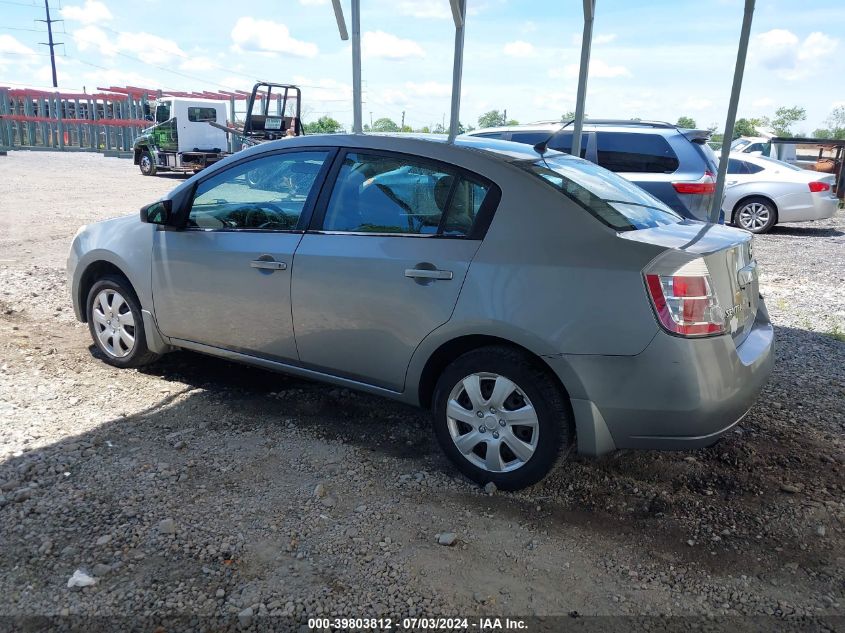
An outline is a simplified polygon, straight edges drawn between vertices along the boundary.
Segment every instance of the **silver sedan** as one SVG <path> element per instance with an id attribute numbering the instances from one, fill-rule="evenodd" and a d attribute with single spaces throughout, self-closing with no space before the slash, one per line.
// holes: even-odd
<path id="1" fill-rule="evenodd" d="M 84 226 L 73 240 L 67 266 L 75 315 L 87 324 L 102 359 L 118 367 L 140 367 L 175 349 L 186 349 L 381 395 L 433 410 L 433 430 L 448 457 L 471 479 L 511 490 L 537 482 L 571 447 L 591 456 L 622 448 L 694 448 L 712 444 L 747 412 L 770 374 L 773 362 L 773 332 L 759 288 L 749 233 L 683 219 L 642 189 L 599 166 L 568 155 L 507 142 L 468 138 L 453 144 L 419 137 L 307 136 L 264 144 L 229 157 L 184 182 L 162 200 L 143 207 L 140 214 Z"/>
<path id="2" fill-rule="evenodd" d="M 746 153 L 732 153 L 729 160 L 723 209 L 727 219 L 737 226 L 754 233 L 766 233 L 777 223 L 810 221 L 831 218 L 836 212 L 839 200 L 833 195 L 834 176 L 799 168 L 784 162 L 761 156 L 752 156 Z"/>

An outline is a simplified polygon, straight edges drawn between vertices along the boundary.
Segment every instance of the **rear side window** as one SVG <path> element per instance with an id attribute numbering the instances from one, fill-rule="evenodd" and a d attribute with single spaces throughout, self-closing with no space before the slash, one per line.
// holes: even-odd
<path id="1" fill-rule="evenodd" d="M 497 139 L 502 140 L 506 138 L 507 133 L 501 132 L 492 132 L 488 133 L 483 133 L 473 134 L 473 136 L 483 138 Z"/>
<path id="2" fill-rule="evenodd" d="M 188 120 L 191 122 L 199 122 L 216 121 L 217 113 L 215 108 L 209 107 L 188 107 Z"/>
<path id="3" fill-rule="evenodd" d="M 677 156 L 665 138 L 656 134 L 649 134 L 614 132 L 599 132 L 597 134 L 597 161 L 600 166 L 615 172 L 638 173 L 673 173 L 679 168 L 679 162 Z"/>
<path id="4" fill-rule="evenodd" d="M 736 159 L 729 159 L 727 174 L 752 174 L 757 173 L 763 170 L 763 168 L 754 164 Z"/>
<path id="5" fill-rule="evenodd" d="M 680 222 L 681 218 L 662 202 L 629 181 L 590 162 L 575 160 L 572 156 L 557 155 L 538 161 L 524 161 L 517 164 L 536 176 L 583 208 L 600 221 L 618 231 L 642 229 Z"/>
<path id="6" fill-rule="evenodd" d="M 559 132 L 549 143 L 549 148 L 569 154 L 571 154 L 573 133 L 571 132 Z M 580 157 L 585 159 L 587 149 L 588 139 L 586 134 L 582 134 Z"/>
<path id="7" fill-rule="evenodd" d="M 325 231 L 362 233 L 439 235 L 454 237 L 468 236 L 490 188 L 488 184 L 449 169 L 399 157 L 349 152 L 345 157 L 327 207 L 323 225 Z"/>

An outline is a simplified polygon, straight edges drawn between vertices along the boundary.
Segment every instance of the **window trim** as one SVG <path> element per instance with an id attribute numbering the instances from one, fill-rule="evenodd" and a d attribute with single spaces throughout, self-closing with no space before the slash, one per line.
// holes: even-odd
<path id="1" fill-rule="evenodd" d="M 339 151 L 338 147 L 318 146 L 301 146 L 279 149 L 260 153 L 254 156 L 248 156 L 233 162 L 222 169 L 216 170 L 201 177 L 192 185 L 185 208 L 182 212 L 183 217 L 179 218 L 178 230 L 197 232 L 267 233 L 288 233 L 301 234 L 305 233 L 312 216 L 320 195 L 327 181 L 327 175 L 333 166 Z M 315 179 L 315 183 L 308 195 L 295 229 L 220 228 L 188 227 L 187 223 L 192 209 L 198 187 L 209 180 L 227 172 L 246 163 L 270 157 L 292 153 L 315 152 L 327 152 L 326 157 Z"/>
<path id="2" fill-rule="evenodd" d="M 345 235 L 404 238 L 425 238 L 471 240 L 483 240 L 501 200 L 501 188 L 494 182 L 488 178 L 470 170 L 457 165 L 433 158 L 389 150 L 363 147 L 341 147 L 335 157 L 333 164 L 325 179 L 305 233 L 327 235 Z M 322 230 L 329 202 L 334 191 L 341 168 L 348 155 L 355 153 L 368 154 L 383 157 L 392 157 L 413 162 L 425 167 L 430 167 L 452 174 L 456 177 L 449 194 L 450 203 L 459 178 L 464 177 L 475 180 L 488 188 L 488 192 L 480 206 L 471 230 L 466 236 L 453 235 L 409 233 L 383 233 Z"/>

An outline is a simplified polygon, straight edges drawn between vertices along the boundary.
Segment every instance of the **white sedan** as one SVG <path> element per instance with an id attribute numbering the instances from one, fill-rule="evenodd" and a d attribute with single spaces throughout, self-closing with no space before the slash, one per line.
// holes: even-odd
<path id="1" fill-rule="evenodd" d="M 766 233 L 777 223 L 810 221 L 831 218 L 836 212 L 839 200 L 833 195 L 834 176 L 799 168 L 784 162 L 761 156 L 752 156 L 742 153 L 731 153 L 727 173 L 725 196 L 722 206 L 726 219 L 736 226 L 755 233 Z"/>

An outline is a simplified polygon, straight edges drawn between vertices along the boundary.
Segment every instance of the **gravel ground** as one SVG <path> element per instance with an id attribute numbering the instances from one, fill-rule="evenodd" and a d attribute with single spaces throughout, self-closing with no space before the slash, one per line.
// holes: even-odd
<path id="1" fill-rule="evenodd" d="M 777 365 L 761 398 L 734 433 L 710 449 L 689 453 L 621 452 L 600 459 L 570 458 L 540 484 L 522 492 L 488 494 L 458 475 L 438 451 L 425 413 L 385 400 L 179 351 L 144 371 L 116 370 L 96 358 L 86 327 L 74 320 L 65 284 L 64 262 L 70 238 L 81 224 L 137 210 L 177 184 L 181 177 L 143 178 L 130 162 L 96 156 L 14 152 L 0 159 L 0 545 L 0 614 L 8 616 L 116 616 L 159 620 L 186 616 L 183 627 L 286 628 L 303 615 L 362 616 L 503 615 L 576 617 L 594 615 L 822 617 L 829 631 L 843 625 L 845 610 L 845 476 L 845 344 L 834 336 L 845 329 L 845 213 L 825 222 L 783 226 L 755 240 L 764 289 L 777 331 Z M 67 588 L 68 580 L 79 568 L 96 581 L 86 588 Z"/>

